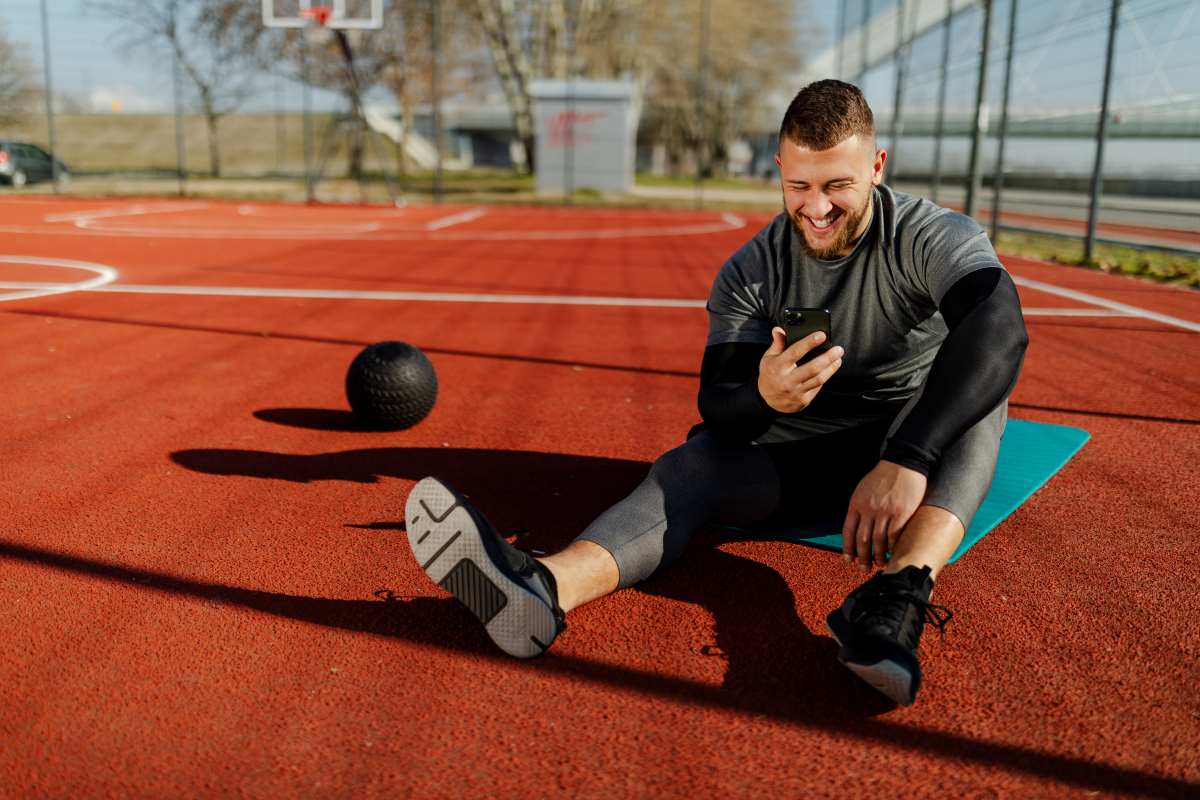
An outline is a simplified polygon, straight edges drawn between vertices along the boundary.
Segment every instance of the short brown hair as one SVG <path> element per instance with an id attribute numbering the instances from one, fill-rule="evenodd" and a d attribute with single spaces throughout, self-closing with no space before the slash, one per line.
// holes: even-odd
<path id="1" fill-rule="evenodd" d="M 826 150 L 855 134 L 873 138 L 875 133 L 873 115 L 860 89 L 854 85 L 833 79 L 815 81 L 801 89 L 791 102 L 784 116 L 780 131 L 780 140 L 786 139 L 811 150 Z"/>

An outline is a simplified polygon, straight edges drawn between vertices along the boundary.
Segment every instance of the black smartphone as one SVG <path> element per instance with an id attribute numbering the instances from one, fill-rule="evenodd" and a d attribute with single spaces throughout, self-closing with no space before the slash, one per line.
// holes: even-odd
<path id="1" fill-rule="evenodd" d="M 782 327 L 786 334 L 786 343 L 789 347 L 797 341 L 818 331 L 824 331 L 826 338 L 824 342 L 811 350 L 796 363 L 802 364 L 818 356 L 831 348 L 831 314 L 828 309 L 814 308 L 786 307 L 782 312 Z"/>

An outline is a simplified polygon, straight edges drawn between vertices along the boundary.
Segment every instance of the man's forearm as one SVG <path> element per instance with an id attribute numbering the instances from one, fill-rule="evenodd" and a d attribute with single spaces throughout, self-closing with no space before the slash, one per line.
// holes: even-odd
<path id="1" fill-rule="evenodd" d="M 997 268 L 973 273 L 954 285 L 943 301 L 942 310 L 951 329 L 932 365 L 921 397 L 885 447 L 882 458 L 928 475 L 936 466 L 944 449 L 995 408 L 1014 389 L 1028 340 L 1015 287 L 1007 273 Z"/>
<path id="2" fill-rule="evenodd" d="M 706 347 L 701 368 L 701 380 L 698 398 L 698 409 L 703 420 L 716 433 L 747 440 L 756 438 L 764 433 L 779 414 L 766 403 L 757 389 L 758 366 L 764 347 L 758 344 L 730 343 Z"/>

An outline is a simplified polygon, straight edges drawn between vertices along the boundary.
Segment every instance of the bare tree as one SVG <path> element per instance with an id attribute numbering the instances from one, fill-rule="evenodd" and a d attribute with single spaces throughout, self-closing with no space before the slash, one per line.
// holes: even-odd
<path id="1" fill-rule="evenodd" d="M 146 52 L 157 57 L 167 56 L 175 60 L 196 92 L 206 121 L 209 147 L 210 172 L 215 177 L 220 175 L 219 123 L 222 117 L 237 109 L 253 94 L 256 75 L 238 41 L 230 38 L 212 36 L 207 33 L 213 23 L 211 4 L 205 0 L 88 0 L 88 6 L 124 23 L 124 32 L 118 35 L 119 42 L 131 52 Z"/>
<path id="2" fill-rule="evenodd" d="M 22 110 L 27 107 L 35 90 L 33 66 L 23 48 L 8 40 L 2 20 L 0 22 L 0 123 L 8 124 L 16 120 L 15 111 Z"/>
<path id="3" fill-rule="evenodd" d="M 531 41 L 542 41 L 538 35 L 544 30 L 537 24 L 554 22 L 551 13 L 530 13 L 528 1 L 518 10 L 515 0 L 477 0 L 475 11 L 489 47 L 496 72 L 511 112 L 517 137 L 524 149 L 526 171 L 533 172 L 535 148 L 532 99 L 529 84 L 536 76 L 527 52 Z M 560 0 L 533 0 L 539 6 L 561 6 Z"/>
<path id="4" fill-rule="evenodd" d="M 802 65 L 801 44 L 795 20 L 795 3 L 790 0 L 757 0 L 752 14 L 738 0 L 708 0 L 709 20 L 700 18 L 706 7 L 698 0 L 648 0 L 640 9 L 642 17 L 632 38 L 628 34 L 628 22 L 607 19 L 595 35 L 580 43 L 580 53 L 591 73 L 618 74 L 622 69 L 636 75 L 645 96 L 642 135 L 663 145 L 675 170 L 689 153 L 694 156 L 698 168 L 721 170 L 729 143 L 746 132 L 763 100 Z M 623 49 L 605 46 L 614 36 L 627 43 Z M 706 42 L 702 41 L 701 30 L 706 23 L 710 32 Z"/>
<path id="5" fill-rule="evenodd" d="M 385 66 L 383 79 L 400 106 L 403 123 L 398 149 L 402 154 L 408 152 L 418 104 L 432 103 L 434 61 L 436 57 L 442 96 L 455 97 L 478 95 L 482 86 L 488 82 L 490 73 L 484 63 L 482 32 L 469 11 L 475 0 L 440 0 L 442 5 L 436 44 L 431 0 L 408 0 L 394 4 L 381 32 L 390 47 L 390 58 Z M 399 164 L 402 170 L 406 168 L 402 156 Z"/>
<path id="6" fill-rule="evenodd" d="M 533 152 L 533 120 L 529 84 L 538 78 L 632 79 L 644 101 L 644 134 L 664 144 L 672 163 L 678 165 L 688 153 L 703 165 L 720 165 L 729 142 L 745 131 L 749 114 L 778 83 L 801 65 L 794 0 L 756 0 L 751 11 L 740 0 L 709 0 L 707 24 L 711 32 L 705 48 L 701 34 L 703 4 L 700 0 L 476 0 L 476 14 L 486 35 L 498 77 L 513 114 L 514 128 L 529 153 Z"/>

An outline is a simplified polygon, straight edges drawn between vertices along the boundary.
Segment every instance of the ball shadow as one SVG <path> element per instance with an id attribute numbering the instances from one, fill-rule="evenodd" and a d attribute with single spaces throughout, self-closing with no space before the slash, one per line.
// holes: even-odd
<path id="1" fill-rule="evenodd" d="M 275 424 L 305 429 L 340 432 L 351 431 L 368 431 L 367 427 L 363 426 L 350 411 L 338 409 L 294 408 L 269 408 L 254 411 L 253 416 L 258 419 Z"/>

